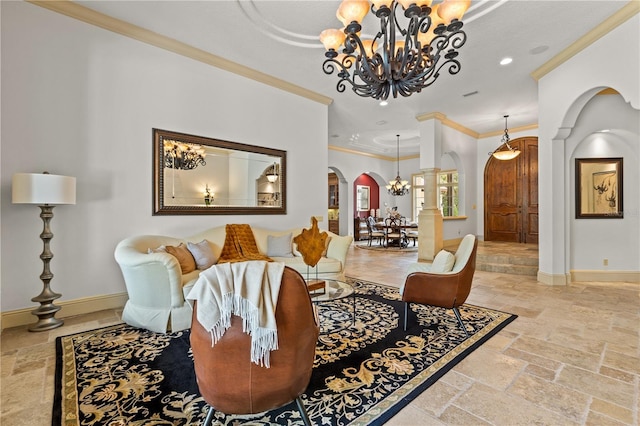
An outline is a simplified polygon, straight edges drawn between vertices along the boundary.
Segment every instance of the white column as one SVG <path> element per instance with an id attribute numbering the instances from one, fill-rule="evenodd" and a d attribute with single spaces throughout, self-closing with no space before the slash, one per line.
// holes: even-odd
<path id="1" fill-rule="evenodd" d="M 432 261 L 436 254 L 443 248 L 443 219 L 437 204 L 437 174 L 440 170 L 442 124 L 437 114 L 426 116 L 420 123 L 420 168 L 423 172 L 425 181 L 424 190 L 425 199 L 423 208 L 418 217 L 418 261 Z"/>
<path id="2" fill-rule="evenodd" d="M 423 170 L 425 179 L 424 192 L 425 197 L 424 206 L 418 217 L 418 261 L 432 261 L 437 253 L 443 248 L 443 218 L 437 204 L 437 174 L 440 168 L 431 168 Z"/>

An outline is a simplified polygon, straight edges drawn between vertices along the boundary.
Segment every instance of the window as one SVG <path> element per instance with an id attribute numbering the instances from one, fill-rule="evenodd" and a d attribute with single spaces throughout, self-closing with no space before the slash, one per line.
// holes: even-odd
<path id="1" fill-rule="evenodd" d="M 443 217 L 452 217 L 459 216 L 458 178 L 458 174 L 456 170 L 438 172 L 437 179 L 438 206 Z"/>
<path id="2" fill-rule="evenodd" d="M 412 220 L 417 222 L 419 214 L 422 209 L 424 205 L 424 176 L 421 174 L 417 175 L 412 175 L 412 206 L 413 204 L 412 213 L 413 211 Z"/>

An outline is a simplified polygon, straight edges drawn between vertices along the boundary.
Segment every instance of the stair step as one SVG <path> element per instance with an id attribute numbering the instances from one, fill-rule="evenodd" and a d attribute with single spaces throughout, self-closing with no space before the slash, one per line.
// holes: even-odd
<path id="1" fill-rule="evenodd" d="M 538 266 L 538 257 L 524 257 L 507 255 L 491 254 L 485 254 L 477 253 L 477 262 L 499 264 L 525 265 L 528 266 Z"/>
<path id="2" fill-rule="evenodd" d="M 537 276 L 538 270 L 538 265 L 509 264 L 501 263 L 482 262 L 476 261 L 476 269 L 479 270 L 489 272 L 495 272 L 529 276 Z"/>

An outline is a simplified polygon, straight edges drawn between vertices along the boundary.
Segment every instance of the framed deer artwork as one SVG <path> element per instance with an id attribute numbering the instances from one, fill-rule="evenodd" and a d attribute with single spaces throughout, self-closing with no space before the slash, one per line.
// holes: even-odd
<path id="1" fill-rule="evenodd" d="M 623 158 L 583 158 L 575 160 L 576 212 L 576 218 L 580 219 L 587 218 L 623 218 Z"/>

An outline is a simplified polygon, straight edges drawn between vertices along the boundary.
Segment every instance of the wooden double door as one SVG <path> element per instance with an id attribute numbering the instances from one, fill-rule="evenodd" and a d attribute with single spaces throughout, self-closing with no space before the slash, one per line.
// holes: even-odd
<path id="1" fill-rule="evenodd" d="M 538 139 L 534 137 L 523 137 L 509 142 L 511 146 L 520 150 L 521 154 L 514 159 L 505 161 L 496 159 L 492 156 L 486 165 L 484 176 L 485 206 L 485 230 L 484 237 L 486 241 L 499 241 L 529 243 L 538 243 Z"/>

